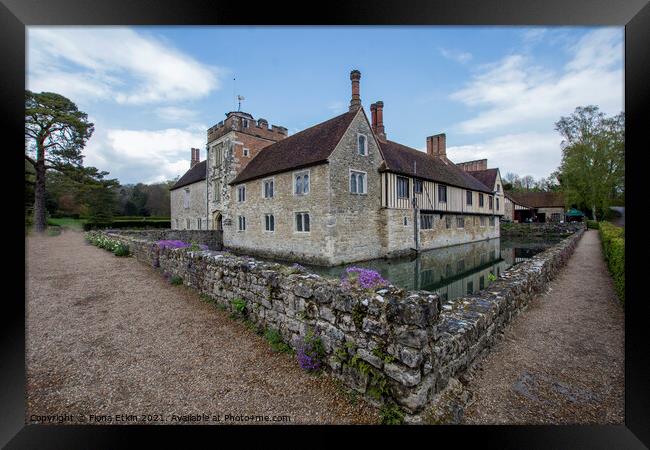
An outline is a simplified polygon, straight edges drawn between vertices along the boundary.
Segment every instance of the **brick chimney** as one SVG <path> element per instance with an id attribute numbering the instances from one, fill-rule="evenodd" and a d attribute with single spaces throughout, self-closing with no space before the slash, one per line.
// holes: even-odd
<path id="1" fill-rule="evenodd" d="M 427 154 L 436 157 L 446 157 L 446 137 L 445 133 L 439 134 L 427 137 Z"/>
<path id="2" fill-rule="evenodd" d="M 360 93 L 360 83 L 361 73 L 357 69 L 351 71 L 350 76 L 351 82 L 352 92 L 349 110 L 352 111 L 356 110 L 361 107 L 361 101 L 359 91 Z"/>
<path id="3" fill-rule="evenodd" d="M 200 157 L 200 149 L 196 148 L 191 148 L 191 161 L 190 168 L 192 168 L 197 164 L 199 163 Z"/>
<path id="4" fill-rule="evenodd" d="M 386 137 L 385 130 L 383 122 L 383 101 L 379 101 L 370 105 L 371 112 L 371 116 L 372 128 L 375 134 L 380 140 L 385 141 Z"/>

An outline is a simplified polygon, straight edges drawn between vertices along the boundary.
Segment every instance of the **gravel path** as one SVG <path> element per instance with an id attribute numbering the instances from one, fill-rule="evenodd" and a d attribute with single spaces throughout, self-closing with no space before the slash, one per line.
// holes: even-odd
<path id="1" fill-rule="evenodd" d="M 290 423 L 378 423 L 377 410 L 362 401 L 350 402 L 331 377 L 309 375 L 300 369 L 292 356 L 273 352 L 264 339 L 213 306 L 201 302 L 197 293 L 186 287 L 168 285 L 159 273 L 131 258 L 118 258 L 106 251 L 86 244 L 80 233 L 68 232 L 56 237 L 30 237 L 27 242 L 27 305 L 26 309 L 27 421 L 34 415 L 73 414 L 72 423 L 88 422 L 90 415 L 116 415 L 163 415 L 168 424 L 174 415 L 181 417 L 194 414 L 290 416 Z M 200 423 L 193 417 L 186 417 L 186 422 Z"/>
<path id="2" fill-rule="evenodd" d="M 475 394 L 475 402 L 466 411 L 464 421 L 468 424 L 622 424 L 624 420 L 624 314 L 614 291 L 612 281 L 604 262 L 597 230 L 588 230 L 583 236 L 567 265 L 550 284 L 550 290 L 533 301 L 526 312 L 519 316 L 505 332 L 504 336 L 467 379 L 467 388 Z"/>

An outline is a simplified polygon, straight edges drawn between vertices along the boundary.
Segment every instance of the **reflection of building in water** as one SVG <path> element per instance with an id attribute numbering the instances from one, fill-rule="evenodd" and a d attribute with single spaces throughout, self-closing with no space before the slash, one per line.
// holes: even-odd
<path id="1" fill-rule="evenodd" d="M 489 283 L 489 272 L 497 277 L 510 265 L 501 260 L 500 239 L 494 239 L 455 246 L 422 253 L 410 264 L 399 264 L 389 265 L 381 272 L 393 283 L 400 286 L 407 286 L 411 289 L 426 290 L 438 292 L 444 301 L 447 298 L 453 298 L 475 292 L 486 287 Z"/>

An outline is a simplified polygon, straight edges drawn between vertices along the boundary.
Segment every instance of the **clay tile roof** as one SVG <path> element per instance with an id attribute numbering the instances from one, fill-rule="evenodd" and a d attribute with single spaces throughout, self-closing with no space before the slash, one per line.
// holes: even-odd
<path id="1" fill-rule="evenodd" d="M 512 192 L 508 192 L 508 196 L 517 203 L 526 206 L 534 208 L 547 207 L 565 207 L 563 194 L 559 192 Z"/>
<path id="2" fill-rule="evenodd" d="M 304 130 L 268 146 L 258 153 L 236 177 L 230 184 L 235 184 L 286 171 L 314 165 L 326 162 L 332 152 L 340 140 L 357 113 L 356 111 L 350 111 Z"/>
<path id="3" fill-rule="evenodd" d="M 206 160 L 198 163 L 184 174 L 169 190 L 172 190 L 194 183 L 205 180 L 206 174 Z"/>
<path id="4" fill-rule="evenodd" d="M 443 159 L 431 156 L 424 152 L 403 145 L 392 141 L 380 141 L 380 145 L 386 164 L 386 170 L 397 173 L 446 184 L 454 186 L 488 193 L 492 193 L 492 189 L 486 186 L 480 181 L 458 167 L 453 163 L 447 159 Z"/>
<path id="5" fill-rule="evenodd" d="M 468 171 L 468 173 L 478 180 L 487 187 L 494 188 L 497 176 L 498 170 L 497 168 L 488 169 L 475 171 Z"/>

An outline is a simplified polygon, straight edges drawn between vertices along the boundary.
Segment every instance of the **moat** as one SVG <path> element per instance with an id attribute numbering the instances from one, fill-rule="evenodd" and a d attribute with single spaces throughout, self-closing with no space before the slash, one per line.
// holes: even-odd
<path id="1" fill-rule="evenodd" d="M 347 267 L 354 266 L 376 270 L 385 278 L 395 285 L 408 290 L 425 290 L 438 293 L 444 303 L 459 297 L 478 292 L 485 288 L 505 270 L 518 263 L 529 258 L 562 240 L 561 236 L 541 239 L 533 239 L 499 238 L 426 251 L 412 257 L 373 260 L 346 265 L 331 267 L 305 266 L 310 270 L 319 275 L 338 278 Z"/>

